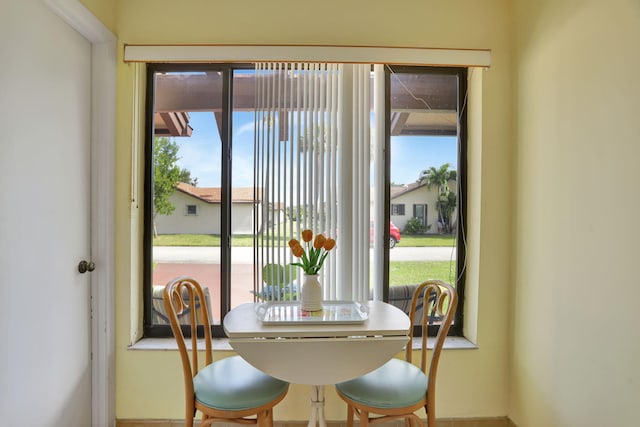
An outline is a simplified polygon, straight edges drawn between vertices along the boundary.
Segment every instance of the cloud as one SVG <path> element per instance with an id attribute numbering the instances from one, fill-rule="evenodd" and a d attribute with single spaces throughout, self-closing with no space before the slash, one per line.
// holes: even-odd
<path id="1" fill-rule="evenodd" d="M 253 138 L 255 126 L 253 122 L 251 121 L 240 126 L 235 129 L 234 130 L 234 138 L 238 138 L 246 134 L 250 134 L 251 138 Z"/>

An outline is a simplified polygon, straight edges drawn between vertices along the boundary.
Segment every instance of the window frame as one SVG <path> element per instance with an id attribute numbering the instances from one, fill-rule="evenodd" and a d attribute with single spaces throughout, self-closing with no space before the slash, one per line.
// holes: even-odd
<path id="1" fill-rule="evenodd" d="M 221 163 L 221 203 L 220 246 L 220 301 L 222 316 L 230 310 L 231 303 L 230 298 L 231 260 L 231 225 L 230 221 L 231 213 L 232 127 L 232 100 L 233 70 L 252 68 L 250 64 L 160 63 L 147 63 L 146 86 L 144 159 L 153 159 L 155 88 L 155 73 L 161 72 L 217 71 L 222 73 L 222 109 L 221 138 L 222 146 L 221 159 L 228 159 Z M 152 183 L 153 177 L 153 161 L 145 161 L 144 165 L 143 256 L 143 337 L 168 337 L 172 335 L 170 325 L 159 325 L 152 322 L 152 314 L 153 306 L 152 299 L 153 285 L 152 281 L 153 223 L 151 216 L 153 209 Z M 225 337 L 222 324 L 211 325 L 213 337 Z M 188 326 L 182 325 L 183 334 L 189 334 Z"/>
<path id="2" fill-rule="evenodd" d="M 391 73 L 416 73 L 456 75 L 458 83 L 458 159 L 456 190 L 458 201 L 456 235 L 456 280 L 454 286 L 458 294 L 458 305 L 454 315 L 454 319 L 448 333 L 449 336 L 463 336 L 464 302 L 464 296 L 466 280 L 466 245 L 463 241 L 467 234 L 467 187 L 468 165 L 467 152 L 468 132 L 467 111 L 468 77 L 469 67 L 406 66 L 402 65 L 386 65 L 385 70 L 385 80 L 386 114 L 385 135 L 387 147 L 391 147 L 390 123 L 391 115 L 391 98 L 390 94 L 391 86 Z M 385 221 L 390 221 L 390 163 L 391 157 L 389 148 L 385 156 Z M 388 302 L 389 276 L 389 256 L 386 250 L 384 264 L 384 300 Z M 428 325 L 428 336 L 436 336 L 438 329 L 438 325 Z M 419 337 L 422 333 L 421 326 L 414 326 L 414 334 Z M 385 239 L 389 239 L 389 231 L 388 228 L 385 232 Z"/>
<path id="3" fill-rule="evenodd" d="M 396 204 L 391 204 L 391 213 L 389 213 L 393 216 L 405 216 L 405 203 L 394 203 Z"/>
<path id="4" fill-rule="evenodd" d="M 197 216 L 198 214 L 198 205 L 196 204 L 186 204 L 185 207 L 185 216 Z M 193 212 L 190 211 L 193 210 Z"/>
<path id="5" fill-rule="evenodd" d="M 415 203 L 412 205 L 413 211 L 413 216 L 411 217 L 415 218 L 420 219 L 422 225 L 425 226 L 428 224 L 428 204 L 424 203 L 416 204 Z M 418 207 L 421 207 L 423 211 L 423 215 L 421 216 L 418 215 Z"/>
<path id="6" fill-rule="evenodd" d="M 153 117 L 155 102 L 155 76 L 156 72 L 219 71 L 223 73 L 222 114 L 221 132 L 222 152 L 221 172 L 222 199 L 221 203 L 220 284 L 221 325 L 211 325 L 213 337 L 225 337 L 222 320 L 231 307 L 230 295 L 231 273 L 231 222 L 231 186 L 232 156 L 233 71 L 252 68 L 254 64 L 238 63 L 147 63 L 145 118 L 144 159 L 153 159 L 154 122 Z M 458 76 L 458 104 L 459 118 L 457 183 L 458 205 L 456 220 L 457 224 L 457 236 L 466 236 L 467 144 L 467 121 L 466 100 L 468 67 L 405 66 L 390 65 L 385 68 L 385 98 L 386 112 L 385 132 L 386 146 L 390 147 L 391 137 L 390 130 L 391 98 L 390 71 L 401 73 L 452 74 Z M 153 161 L 144 161 L 143 257 L 143 281 L 143 337 L 171 337 L 171 330 L 169 325 L 152 324 L 152 273 L 153 227 L 151 217 L 153 199 L 152 195 Z M 448 335 L 462 336 L 466 253 L 462 239 L 458 238 L 456 242 L 457 261 L 456 265 L 457 273 L 455 285 L 459 295 L 459 305 Z M 390 220 L 391 209 L 390 188 L 390 152 L 386 149 L 385 161 L 384 216 L 387 224 Z M 389 301 L 389 250 L 385 247 L 383 265 L 383 301 Z M 433 336 L 437 331 L 437 325 L 429 325 L 428 336 Z M 389 230 L 387 226 L 383 231 L 385 241 L 389 241 Z M 413 327 L 416 335 L 421 334 L 420 327 Z M 183 332 L 188 333 L 187 329 L 183 325 Z"/>

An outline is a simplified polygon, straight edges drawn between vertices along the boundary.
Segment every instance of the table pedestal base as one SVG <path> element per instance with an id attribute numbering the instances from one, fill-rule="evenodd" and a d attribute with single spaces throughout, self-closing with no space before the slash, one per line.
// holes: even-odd
<path id="1" fill-rule="evenodd" d="M 325 404 L 324 389 L 324 385 L 312 385 L 311 388 L 311 413 L 308 425 L 308 427 L 315 427 L 317 423 L 319 427 L 326 427 L 326 424 L 324 410 Z"/>

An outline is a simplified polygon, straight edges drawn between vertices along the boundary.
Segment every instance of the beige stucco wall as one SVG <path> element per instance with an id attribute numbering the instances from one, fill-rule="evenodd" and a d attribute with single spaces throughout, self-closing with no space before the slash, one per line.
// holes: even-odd
<path id="1" fill-rule="evenodd" d="M 509 415 L 519 427 L 637 426 L 640 397 L 640 341 L 638 337 L 640 286 L 637 269 L 640 234 L 640 169 L 637 164 L 640 157 L 640 79 L 640 3 L 636 0 L 584 1 L 555 0 L 535 1 L 517 0 L 516 5 L 516 110 L 515 205 L 515 264 L 512 301 L 513 336 Z"/>
<path id="2" fill-rule="evenodd" d="M 391 215 L 389 219 L 403 232 L 408 221 L 414 217 L 414 205 L 419 204 L 427 204 L 427 223 L 430 227 L 426 233 L 438 233 L 439 231 L 437 223 L 438 221 L 437 196 L 437 188 L 433 185 L 431 189 L 425 186 L 416 189 L 395 197 L 391 200 L 391 204 L 404 204 L 405 208 L 404 215 Z M 448 186 L 455 191 L 456 185 L 455 181 L 451 181 Z M 453 219 L 457 214 L 457 207 L 452 217 Z"/>
<path id="3" fill-rule="evenodd" d="M 221 220 L 220 216 L 221 206 L 219 203 L 208 203 L 178 191 L 177 191 L 169 198 L 176 208 L 171 215 L 158 215 L 156 218 L 157 234 L 178 234 L 182 233 L 191 234 L 220 234 Z M 250 203 L 234 203 L 232 206 L 232 234 L 253 234 L 253 205 Z M 197 215 L 186 215 L 187 205 L 197 205 Z"/>
<path id="4" fill-rule="evenodd" d="M 220 210 L 221 206 L 219 203 L 211 204 L 185 194 L 179 191 L 175 191 L 169 198 L 175 209 L 171 215 L 156 215 L 156 227 L 158 234 L 220 234 Z M 187 205 L 196 205 L 197 215 L 187 215 Z"/>
<path id="5" fill-rule="evenodd" d="M 427 204 L 427 224 L 431 226 L 428 231 L 428 233 L 437 233 L 437 224 L 438 214 L 436 206 L 436 194 L 437 190 L 434 186 L 430 190 L 425 187 L 421 187 L 417 189 L 392 199 L 391 204 L 405 204 L 405 215 L 391 215 L 390 220 L 403 232 L 407 222 L 407 221 L 413 218 L 413 208 L 415 204 Z"/>
<path id="6" fill-rule="evenodd" d="M 473 350 L 447 350 L 443 356 L 439 373 L 438 417 L 503 416 L 508 412 L 508 310 L 510 250 L 510 227 L 511 97 L 510 17 L 509 2 L 505 0 L 461 0 L 453 2 L 410 0 L 397 4 L 379 0 L 329 1 L 307 4 L 301 10 L 300 3 L 288 0 L 264 1 L 136 0 L 122 0 L 117 3 L 116 29 L 121 47 L 123 43 L 260 43 L 410 46 L 458 48 L 488 48 L 492 50 L 492 68 L 487 71 L 476 70 L 471 79 L 480 84 L 475 93 L 491 94 L 483 98 L 472 97 L 471 121 L 476 125 L 471 131 L 470 168 L 473 194 L 469 194 L 468 267 L 468 332 L 480 348 Z M 141 230 L 141 170 L 128 171 L 143 158 L 138 143 L 143 131 L 143 89 L 137 85 L 144 77 L 143 69 L 118 61 L 118 104 L 117 167 L 119 171 L 116 184 L 116 305 L 117 309 L 116 364 L 116 412 L 118 418 L 179 418 L 183 416 L 182 381 L 177 355 L 170 351 L 132 351 L 127 347 L 141 332 L 140 240 Z M 275 410 L 276 420 L 305 420 L 309 413 L 308 386 L 294 386 L 287 397 Z M 330 387 L 328 391 L 327 414 L 328 419 L 344 419 L 345 409 Z"/>
<path id="7" fill-rule="evenodd" d="M 170 215 L 158 215 L 156 218 L 156 225 L 158 234 L 220 234 L 221 220 L 220 214 L 221 210 L 221 203 L 208 203 L 179 191 L 175 191 L 170 197 L 170 201 L 175 207 L 174 212 Z M 231 225 L 233 234 L 253 234 L 253 221 L 254 215 L 252 203 L 233 203 L 231 208 L 232 210 L 232 223 Z M 196 205 L 197 215 L 187 215 L 187 205 Z"/>

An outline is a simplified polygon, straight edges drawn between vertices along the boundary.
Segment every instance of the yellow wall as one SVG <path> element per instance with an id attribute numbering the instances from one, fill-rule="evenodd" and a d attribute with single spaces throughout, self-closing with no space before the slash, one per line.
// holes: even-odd
<path id="1" fill-rule="evenodd" d="M 110 31 L 115 33 L 116 29 L 116 0 L 80 0 L 81 3 L 107 27 Z"/>
<path id="2" fill-rule="evenodd" d="M 473 79 L 484 84 L 476 93 L 485 93 L 485 98 L 475 97 L 475 104 L 482 107 L 482 114 L 475 108 L 470 151 L 471 175 L 469 250 L 469 293 L 475 300 L 468 303 L 470 332 L 480 349 L 446 351 L 441 362 L 438 405 L 438 417 L 505 416 L 508 408 L 508 310 L 511 255 L 511 135 L 511 11 L 507 0 L 408 1 L 398 2 L 375 0 L 332 0 L 303 4 L 288 0 L 256 1 L 158 0 L 117 1 L 116 30 L 122 48 L 122 43 L 216 43 L 373 45 L 492 49 L 492 66 L 481 78 L 477 73 Z M 120 61 L 118 70 L 116 220 L 116 347 L 116 412 L 118 418 L 179 418 L 183 416 L 183 388 L 178 358 L 174 351 L 132 351 L 127 348 L 140 331 L 141 286 L 139 268 L 140 198 L 131 188 L 141 183 L 140 176 L 129 172 L 136 140 L 142 133 L 141 105 L 136 104 L 138 67 Z M 308 387 L 294 386 L 275 412 L 276 420 L 305 420 L 309 415 Z M 327 419 L 344 419 L 345 408 L 329 387 Z"/>
<path id="3" fill-rule="evenodd" d="M 519 427 L 588 426 L 638 426 L 638 405 L 640 401 L 640 342 L 638 338 L 640 283 L 637 272 L 640 235 L 640 169 L 637 164 L 640 157 L 640 4 L 637 0 L 581 1 L 566 0 L 520 1 L 516 3 L 515 95 L 516 148 L 515 187 L 515 251 L 512 366 L 510 380 L 510 417 Z"/>

